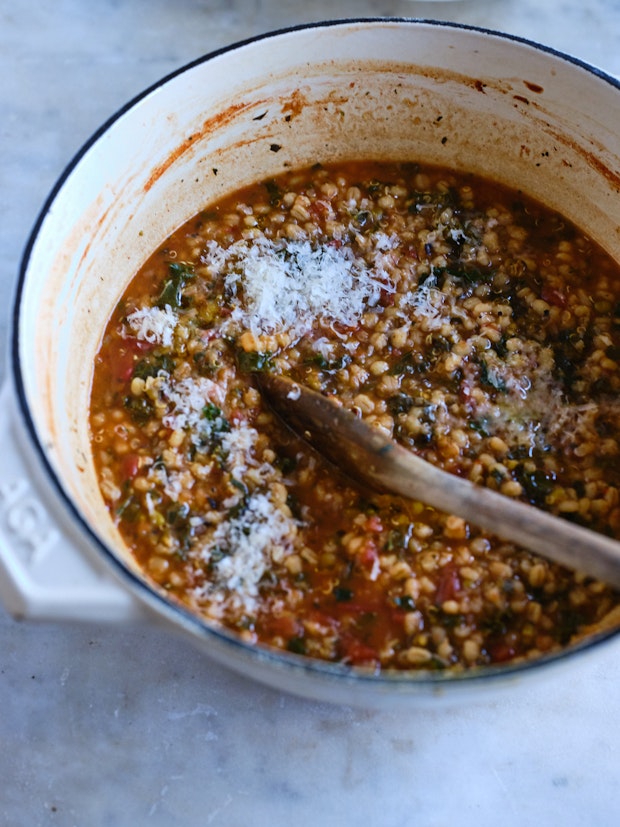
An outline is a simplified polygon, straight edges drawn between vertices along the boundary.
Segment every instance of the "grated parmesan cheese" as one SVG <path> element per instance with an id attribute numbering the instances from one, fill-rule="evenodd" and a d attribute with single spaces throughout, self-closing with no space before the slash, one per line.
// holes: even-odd
<path id="1" fill-rule="evenodd" d="M 415 290 L 407 293 L 404 304 L 410 307 L 417 321 L 428 331 L 440 328 L 444 322 L 444 314 L 443 309 L 447 296 L 436 287 L 436 280 L 435 276 L 430 276 L 424 283 Z"/>
<path id="2" fill-rule="evenodd" d="M 172 345 L 174 331 L 178 320 L 176 315 L 170 306 L 166 305 L 164 309 L 157 307 L 146 307 L 137 309 L 127 317 L 127 322 L 139 340 L 168 347 Z"/>
<path id="3" fill-rule="evenodd" d="M 308 241 L 273 241 L 263 237 L 258 239 L 240 240 L 224 250 L 213 244 L 207 246 L 202 263 L 225 274 L 225 285 L 237 301 L 228 324 L 239 324 L 250 328 L 256 336 L 285 330 L 297 337 L 309 331 L 317 320 L 326 323 L 338 322 L 348 326 L 355 326 L 365 309 L 376 305 L 383 290 L 393 290 L 380 266 L 371 269 L 347 247 L 314 246 Z"/>
<path id="4" fill-rule="evenodd" d="M 215 529 L 208 543 L 203 549 L 202 556 L 205 562 L 212 562 L 215 572 L 214 582 L 205 586 L 209 592 L 213 589 L 220 591 L 225 590 L 224 601 L 242 605 L 247 610 L 251 610 L 255 605 L 260 580 L 273 560 L 281 561 L 292 549 L 297 530 L 296 522 L 284 514 L 278 506 L 273 504 L 266 493 L 254 492 L 248 499 L 240 516 L 221 522 Z"/>
<path id="5" fill-rule="evenodd" d="M 400 239 L 398 235 L 394 233 L 389 235 L 383 232 L 376 232 L 373 237 L 373 243 L 376 250 L 380 252 L 394 250 L 400 246 Z"/>
<path id="6" fill-rule="evenodd" d="M 194 379 L 189 378 L 176 382 L 163 382 L 161 388 L 162 398 L 170 404 L 170 411 L 162 419 L 164 425 L 172 430 L 192 429 L 192 438 L 196 443 L 202 434 L 209 428 L 210 423 L 204 419 L 203 412 L 206 405 L 211 402 L 221 405 L 224 398 L 224 390 L 221 386 L 206 378 Z"/>
<path id="7" fill-rule="evenodd" d="M 249 468 L 258 465 L 254 459 L 254 451 L 258 435 L 256 429 L 243 424 L 232 426 L 230 431 L 222 436 L 221 443 L 226 455 L 226 467 L 234 478 L 239 479 L 247 472 Z"/>

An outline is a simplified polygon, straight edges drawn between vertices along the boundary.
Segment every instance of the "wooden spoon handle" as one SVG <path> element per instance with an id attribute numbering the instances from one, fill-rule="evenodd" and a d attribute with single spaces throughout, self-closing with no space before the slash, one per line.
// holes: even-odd
<path id="1" fill-rule="evenodd" d="M 377 473 L 393 491 L 456 515 L 504 539 L 535 552 L 548 559 L 620 588 L 620 546 L 619 542 L 481 486 L 443 471 L 422 460 L 400 446 L 395 445 L 385 449 L 383 461 L 390 466 L 389 481 L 384 471 Z"/>
<path id="2" fill-rule="evenodd" d="M 279 376 L 260 376 L 256 380 L 273 409 L 296 433 L 312 445 L 318 452 L 353 479 L 374 487 L 403 495 L 464 519 L 504 539 L 535 552 L 546 558 L 620 589 L 620 542 L 564 520 L 442 470 L 425 461 L 321 394 Z"/>

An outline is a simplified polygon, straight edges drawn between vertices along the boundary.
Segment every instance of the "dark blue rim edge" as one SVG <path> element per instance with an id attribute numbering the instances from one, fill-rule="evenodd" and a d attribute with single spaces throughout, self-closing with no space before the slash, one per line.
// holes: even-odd
<path id="1" fill-rule="evenodd" d="M 10 342 L 10 363 L 17 399 L 27 430 L 43 468 L 70 515 L 119 575 L 127 581 L 143 601 L 176 624 L 204 640 L 213 637 L 222 645 L 239 652 L 256 662 L 342 684 L 352 683 L 373 686 L 377 689 L 392 688 L 400 690 L 403 695 L 408 688 L 412 697 L 426 690 L 444 690 L 452 686 L 507 681 L 517 675 L 557 663 L 615 637 L 619 630 L 603 631 L 584 642 L 564 648 L 560 652 L 505 667 L 484 667 L 454 673 L 438 672 L 382 672 L 377 675 L 343 665 L 309 659 L 243 642 L 233 633 L 212 626 L 171 602 L 125 565 L 98 536 L 84 518 L 62 485 L 48 459 L 29 410 L 19 359 L 19 321 L 24 289 L 30 258 L 41 228 L 58 194 L 77 165 L 90 149 L 111 126 L 150 94 L 170 81 L 197 66 L 248 45 L 294 32 L 354 24 L 399 23 L 469 31 L 519 43 L 573 64 L 619 88 L 620 81 L 602 70 L 579 59 L 526 38 L 471 25 L 420 18 L 378 16 L 363 18 L 343 18 L 297 25 L 263 33 L 212 51 L 169 73 L 132 98 L 104 122 L 82 146 L 68 163 L 48 195 L 33 226 L 23 252 L 15 291 Z"/>

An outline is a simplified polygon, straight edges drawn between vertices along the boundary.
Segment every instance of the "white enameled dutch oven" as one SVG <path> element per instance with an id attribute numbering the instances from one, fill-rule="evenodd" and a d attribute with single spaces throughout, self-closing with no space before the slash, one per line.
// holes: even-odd
<path id="1" fill-rule="evenodd" d="M 588 642 L 534 665 L 477 671 L 451 678 L 436 672 L 377 677 L 249 646 L 176 608 L 148 585 L 127 554 L 99 493 L 90 449 L 87 413 L 94 359 L 106 321 L 135 271 L 168 234 L 203 208 L 206 203 L 255 180 L 318 161 L 363 158 L 415 160 L 457 167 L 493 178 L 533 195 L 580 225 L 611 254 L 620 259 L 620 86 L 601 72 L 538 45 L 478 29 L 422 21 L 378 20 L 328 22 L 264 36 L 201 58 L 145 92 L 106 123 L 71 163 L 43 208 L 24 255 L 16 296 L 9 383 L 2 390 L 0 509 L 0 596 L 14 616 L 126 621 L 146 613 L 186 632 L 216 660 L 270 685 L 323 700 L 388 706 L 455 696 L 546 672 L 550 663 L 581 663 L 576 651 L 593 650 L 614 631 L 603 631 Z"/>

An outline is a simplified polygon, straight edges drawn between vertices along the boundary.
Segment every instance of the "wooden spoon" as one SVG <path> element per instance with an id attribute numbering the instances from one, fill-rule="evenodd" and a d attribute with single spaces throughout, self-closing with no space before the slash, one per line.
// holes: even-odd
<path id="1" fill-rule="evenodd" d="M 296 433 L 328 460 L 354 480 L 379 490 L 400 494 L 462 518 L 502 538 L 567 567 L 620 588 L 620 542 L 571 523 L 439 469 L 398 444 L 327 397 L 285 377 L 265 373 L 255 375 L 261 391 L 275 413 Z"/>

